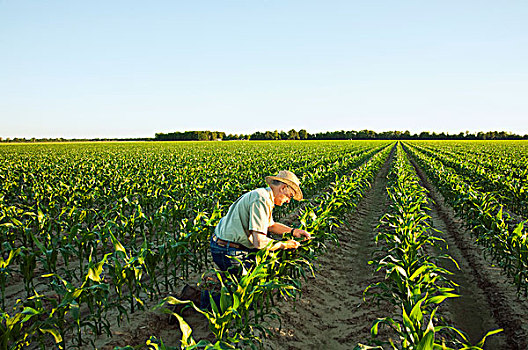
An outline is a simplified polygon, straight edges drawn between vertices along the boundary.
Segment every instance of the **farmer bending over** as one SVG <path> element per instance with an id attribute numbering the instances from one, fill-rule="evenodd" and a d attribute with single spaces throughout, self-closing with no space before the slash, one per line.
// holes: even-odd
<path id="1" fill-rule="evenodd" d="M 267 176 L 265 179 L 269 187 L 265 188 L 259 188 L 244 194 L 235 201 L 230 207 L 227 214 L 221 218 L 211 238 L 211 252 L 213 260 L 220 270 L 236 273 L 234 262 L 229 256 L 239 257 L 243 260 L 247 259 L 247 253 L 254 252 L 267 247 L 270 242 L 276 242 L 270 245 L 270 250 L 287 249 L 297 249 L 301 244 L 295 240 L 275 241 L 267 236 L 267 233 L 282 235 L 290 232 L 297 238 L 303 237 L 307 239 L 311 238 L 310 233 L 304 230 L 289 227 L 273 220 L 272 212 L 275 205 L 281 206 L 285 203 L 289 203 L 291 199 L 302 200 L 303 195 L 299 186 L 300 182 L 296 175 L 290 171 L 282 170 L 275 176 Z"/>
<path id="2" fill-rule="evenodd" d="M 221 218 L 211 238 L 210 248 L 213 260 L 221 271 L 228 271 L 235 275 L 240 275 L 242 270 L 237 261 L 228 257 L 237 257 L 245 264 L 250 262 L 248 254 L 269 247 L 270 250 L 287 249 L 297 249 L 301 244 L 295 240 L 275 241 L 268 237 L 267 232 L 279 235 L 291 232 L 294 237 L 307 239 L 311 238 L 310 234 L 303 230 L 289 227 L 273 220 L 272 212 L 275 205 L 281 206 L 285 203 L 289 203 L 291 199 L 300 200 L 304 197 L 299 186 L 300 182 L 296 175 L 291 172 L 283 170 L 275 176 L 267 176 L 266 181 L 269 187 L 265 188 L 259 188 L 244 194 L 235 201 L 230 207 L 227 214 Z M 211 293 L 207 290 L 200 291 L 193 287 L 186 285 L 179 297 L 180 300 L 191 300 L 199 304 L 202 309 L 210 309 L 210 295 L 218 305 L 220 300 L 220 293 Z M 175 313 L 181 313 L 183 305 L 174 306 Z M 176 323 L 176 318 L 172 315 L 169 320 L 170 325 Z"/>

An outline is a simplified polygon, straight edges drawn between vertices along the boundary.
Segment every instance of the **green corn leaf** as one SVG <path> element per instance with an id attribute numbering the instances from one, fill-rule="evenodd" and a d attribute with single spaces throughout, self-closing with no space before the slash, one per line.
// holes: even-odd
<path id="1" fill-rule="evenodd" d="M 479 342 L 476 346 L 479 347 L 483 347 L 487 338 L 488 337 L 499 333 L 505 331 L 502 329 L 497 329 L 495 330 L 494 330 L 487 332 L 484 336 Z"/>
<path id="2" fill-rule="evenodd" d="M 410 281 L 414 281 L 414 279 L 424 272 L 428 267 L 429 266 L 423 265 L 419 267 L 409 278 Z"/>
<path id="3" fill-rule="evenodd" d="M 225 312 L 231 305 L 232 307 L 231 299 L 227 291 L 227 290 L 222 289 L 221 295 L 220 298 L 220 312 Z"/>
<path id="4" fill-rule="evenodd" d="M 75 301 L 74 301 L 70 303 L 70 311 L 73 318 L 76 322 L 79 322 L 80 318 L 80 311 L 79 304 Z"/>
<path id="5" fill-rule="evenodd" d="M 424 335 L 424 336 L 416 346 L 416 350 L 432 350 L 434 349 L 434 345 L 435 335 L 434 330 L 427 329 Z"/>
<path id="6" fill-rule="evenodd" d="M 26 315 L 35 316 L 33 315 L 38 315 L 40 312 L 33 308 L 29 307 L 25 307 L 22 312 L 22 314 Z"/>
<path id="7" fill-rule="evenodd" d="M 58 330 L 51 328 L 39 328 L 43 333 L 47 333 L 50 334 L 54 337 L 55 341 L 57 344 L 62 342 L 62 337 L 59 332 Z M 60 348 L 62 348 L 61 346 Z"/>
<path id="8" fill-rule="evenodd" d="M 178 320 L 181 332 L 182 332 L 182 337 L 181 341 L 182 345 L 186 348 L 190 346 L 196 345 L 195 341 L 192 337 L 192 329 L 189 325 L 184 319 L 182 319 L 184 318 L 176 313 L 170 313 Z"/>
<path id="9" fill-rule="evenodd" d="M 379 330 L 379 325 L 381 321 L 378 319 L 379 320 L 375 321 L 371 328 L 370 332 L 371 332 L 372 337 L 377 337 Z"/>
<path id="10" fill-rule="evenodd" d="M 433 350 L 435 343 L 434 345 L 435 335 L 435 328 L 433 324 L 434 317 L 437 309 L 434 309 L 430 316 L 428 326 L 424 335 L 420 341 L 417 345 L 416 349 L 419 350 Z"/>
<path id="11" fill-rule="evenodd" d="M 423 299 L 419 300 L 417 304 L 413 307 L 409 316 L 410 320 L 414 323 L 413 324 L 417 325 L 417 329 L 421 325 L 423 318 L 423 314 L 421 308 L 422 308 L 422 304 L 426 298 L 425 296 Z"/>
<path id="12" fill-rule="evenodd" d="M 114 234 L 110 231 L 110 235 L 115 249 L 117 251 L 123 252 L 128 259 L 126 252 L 126 251 L 122 244 L 118 241 Z"/>
<path id="13" fill-rule="evenodd" d="M 16 226 L 23 226 L 22 221 L 21 223 L 18 219 L 14 218 L 11 218 L 12 223 Z"/>
<path id="14" fill-rule="evenodd" d="M 405 307 L 404 308 L 402 304 L 402 313 L 403 325 L 409 329 L 410 331 L 414 333 L 416 330 L 416 325 L 406 312 Z"/>
<path id="15" fill-rule="evenodd" d="M 21 250 L 21 248 L 17 248 L 16 250 L 11 250 L 7 259 L 5 261 L 0 255 L 0 268 L 5 268 L 10 264 L 11 260 L 19 254 Z"/>
<path id="16" fill-rule="evenodd" d="M 34 243 L 37 247 L 42 253 L 46 252 L 46 249 L 44 245 L 40 241 L 37 237 L 36 235 L 32 234 L 31 233 L 31 237 Z"/>
<path id="17" fill-rule="evenodd" d="M 87 273 L 87 278 L 95 282 L 99 282 L 101 281 L 100 274 L 99 272 L 98 274 L 95 268 L 89 268 L 88 275 Z"/>
<path id="18" fill-rule="evenodd" d="M 443 293 L 442 295 L 434 296 L 430 298 L 427 300 L 427 304 L 438 304 L 442 303 L 445 299 L 450 298 L 455 298 L 461 296 L 456 294 L 450 293 Z"/>

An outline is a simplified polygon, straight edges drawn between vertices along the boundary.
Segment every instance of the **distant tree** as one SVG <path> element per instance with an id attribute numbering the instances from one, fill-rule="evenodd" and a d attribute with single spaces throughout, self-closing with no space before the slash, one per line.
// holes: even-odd
<path id="1" fill-rule="evenodd" d="M 252 134 L 251 135 L 251 140 L 264 140 L 265 134 L 259 131 L 256 132 Z"/>
<path id="2" fill-rule="evenodd" d="M 346 132 L 343 130 L 338 131 L 334 132 L 333 139 L 340 140 L 346 139 Z"/>
<path id="3" fill-rule="evenodd" d="M 356 135 L 356 138 L 361 140 L 366 139 L 368 134 L 367 135 L 367 130 L 360 130 L 362 131 L 358 131 Z"/>
<path id="4" fill-rule="evenodd" d="M 357 132 L 353 130 L 351 131 L 347 131 L 345 137 L 346 135 L 346 139 L 352 140 L 357 138 Z"/>
<path id="5" fill-rule="evenodd" d="M 308 139 L 308 133 L 305 129 L 301 129 L 300 131 L 299 129 L 298 135 L 301 140 L 305 140 Z"/>
<path id="6" fill-rule="evenodd" d="M 419 138 L 422 139 L 431 139 L 431 137 L 430 133 L 426 131 L 423 131 L 419 134 Z"/>
<path id="7" fill-rule="evenodd" d="M 288 139 L 291 140 L 295 140 L 299 139 L 299 135 L 298 132 L 293 129 L 291 129 L 288 133 Z"/>

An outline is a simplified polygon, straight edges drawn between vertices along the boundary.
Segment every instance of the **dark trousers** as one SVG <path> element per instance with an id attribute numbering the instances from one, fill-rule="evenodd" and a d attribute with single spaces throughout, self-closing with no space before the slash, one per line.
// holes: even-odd
<path id="1" fill-rule="evenodd" d="M 213 260 L 213 262 L 217 265 L 218 269 L 224 272 L 228 272 L 233 275 L 240 277 L 242 273 L 242 267 L 238 261 L 232 258 L 238 258 L 244 265 L 244 267 L 249 268 L 253 259 L 251 253 L 255 253 L 259 250 L 255 248 L 252 249 L 244 247 L 240 247 L 236 248 L 228 245 L 226 246 L 220 246 L 214 239 L 214 234 L 210 241 L 210 249 Z M 209 297 L 210 293 L 206 290 L 203 290 L 201 296 L 201 300 L 200 305 L 201 309 L 207 309 L 211 310 L 210 298 Z M 220 295 L 216 293 L 211 293 L 214 302 L 219 306 Z"/>

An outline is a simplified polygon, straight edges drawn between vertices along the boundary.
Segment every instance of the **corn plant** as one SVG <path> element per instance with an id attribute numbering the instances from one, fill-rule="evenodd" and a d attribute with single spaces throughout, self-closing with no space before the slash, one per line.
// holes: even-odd
<path id="1" fill-rule="evenodd" d="M 1 299 L 2 305 L 1 309 L 5 311 L 5 289 L 7 280 L 11 272 L 10 265 L 11 261 L 20 253 L 20 248 L 16 249 L 9 249 L 9 254 L 6 260 L 0 256 L 0 283 Z"/>
<path id="2" fill-rule="evenodd" d="M 255 348 L 254 342 L 259 342 L 259 337 L 253 333 L 255 329 L 265 333 L 265 327 L 261 323 L 264 319 L 263 299 L 272 291 L 281 288 L 293 289 L 293 287 L 282 284 L 276 279 L 270 280 L 268 272 L 269 267 L 278 259 L 276 253 L 263 250 L 257 254 L 255 263 L 248 270 L 240 260 L 242 271 L 240 277 L 224 272 L 217 271 L 217 277 L 221 284 L 219 300 L 218 305 L 210 294 L 211 311 L 202 310 L 191 301 L 181 301 L 173 297 L 167 297 L 157 306 L 159 310 L 165 303 L 172 304 L 188 304 L 208 319 L 211 331 L 219 344 L 241 344 Z M 179 314 L 171 313 L 179 320 L 183 335 L 182 344 L 186 346 L 191 345 L 189 336 L 191 331 Z"/>
<path id="3" fill-rule="evenodd" d="M 62 331 L 57 325 L 57 321 L 44 305 L 44 302 L 49 302 L 49 298 L 36 294 L 25 301 L 18 300 L 14 309 L 15 313 L 11 315 L 5 312 L 1 312 L 0 337 L 0 347 L 3 349 L 21 349 L 25 348 L 31 344 L 38 343 L 43 348 L 51 335 L 58 349 L 64 349 L 64 340 Z"/>

